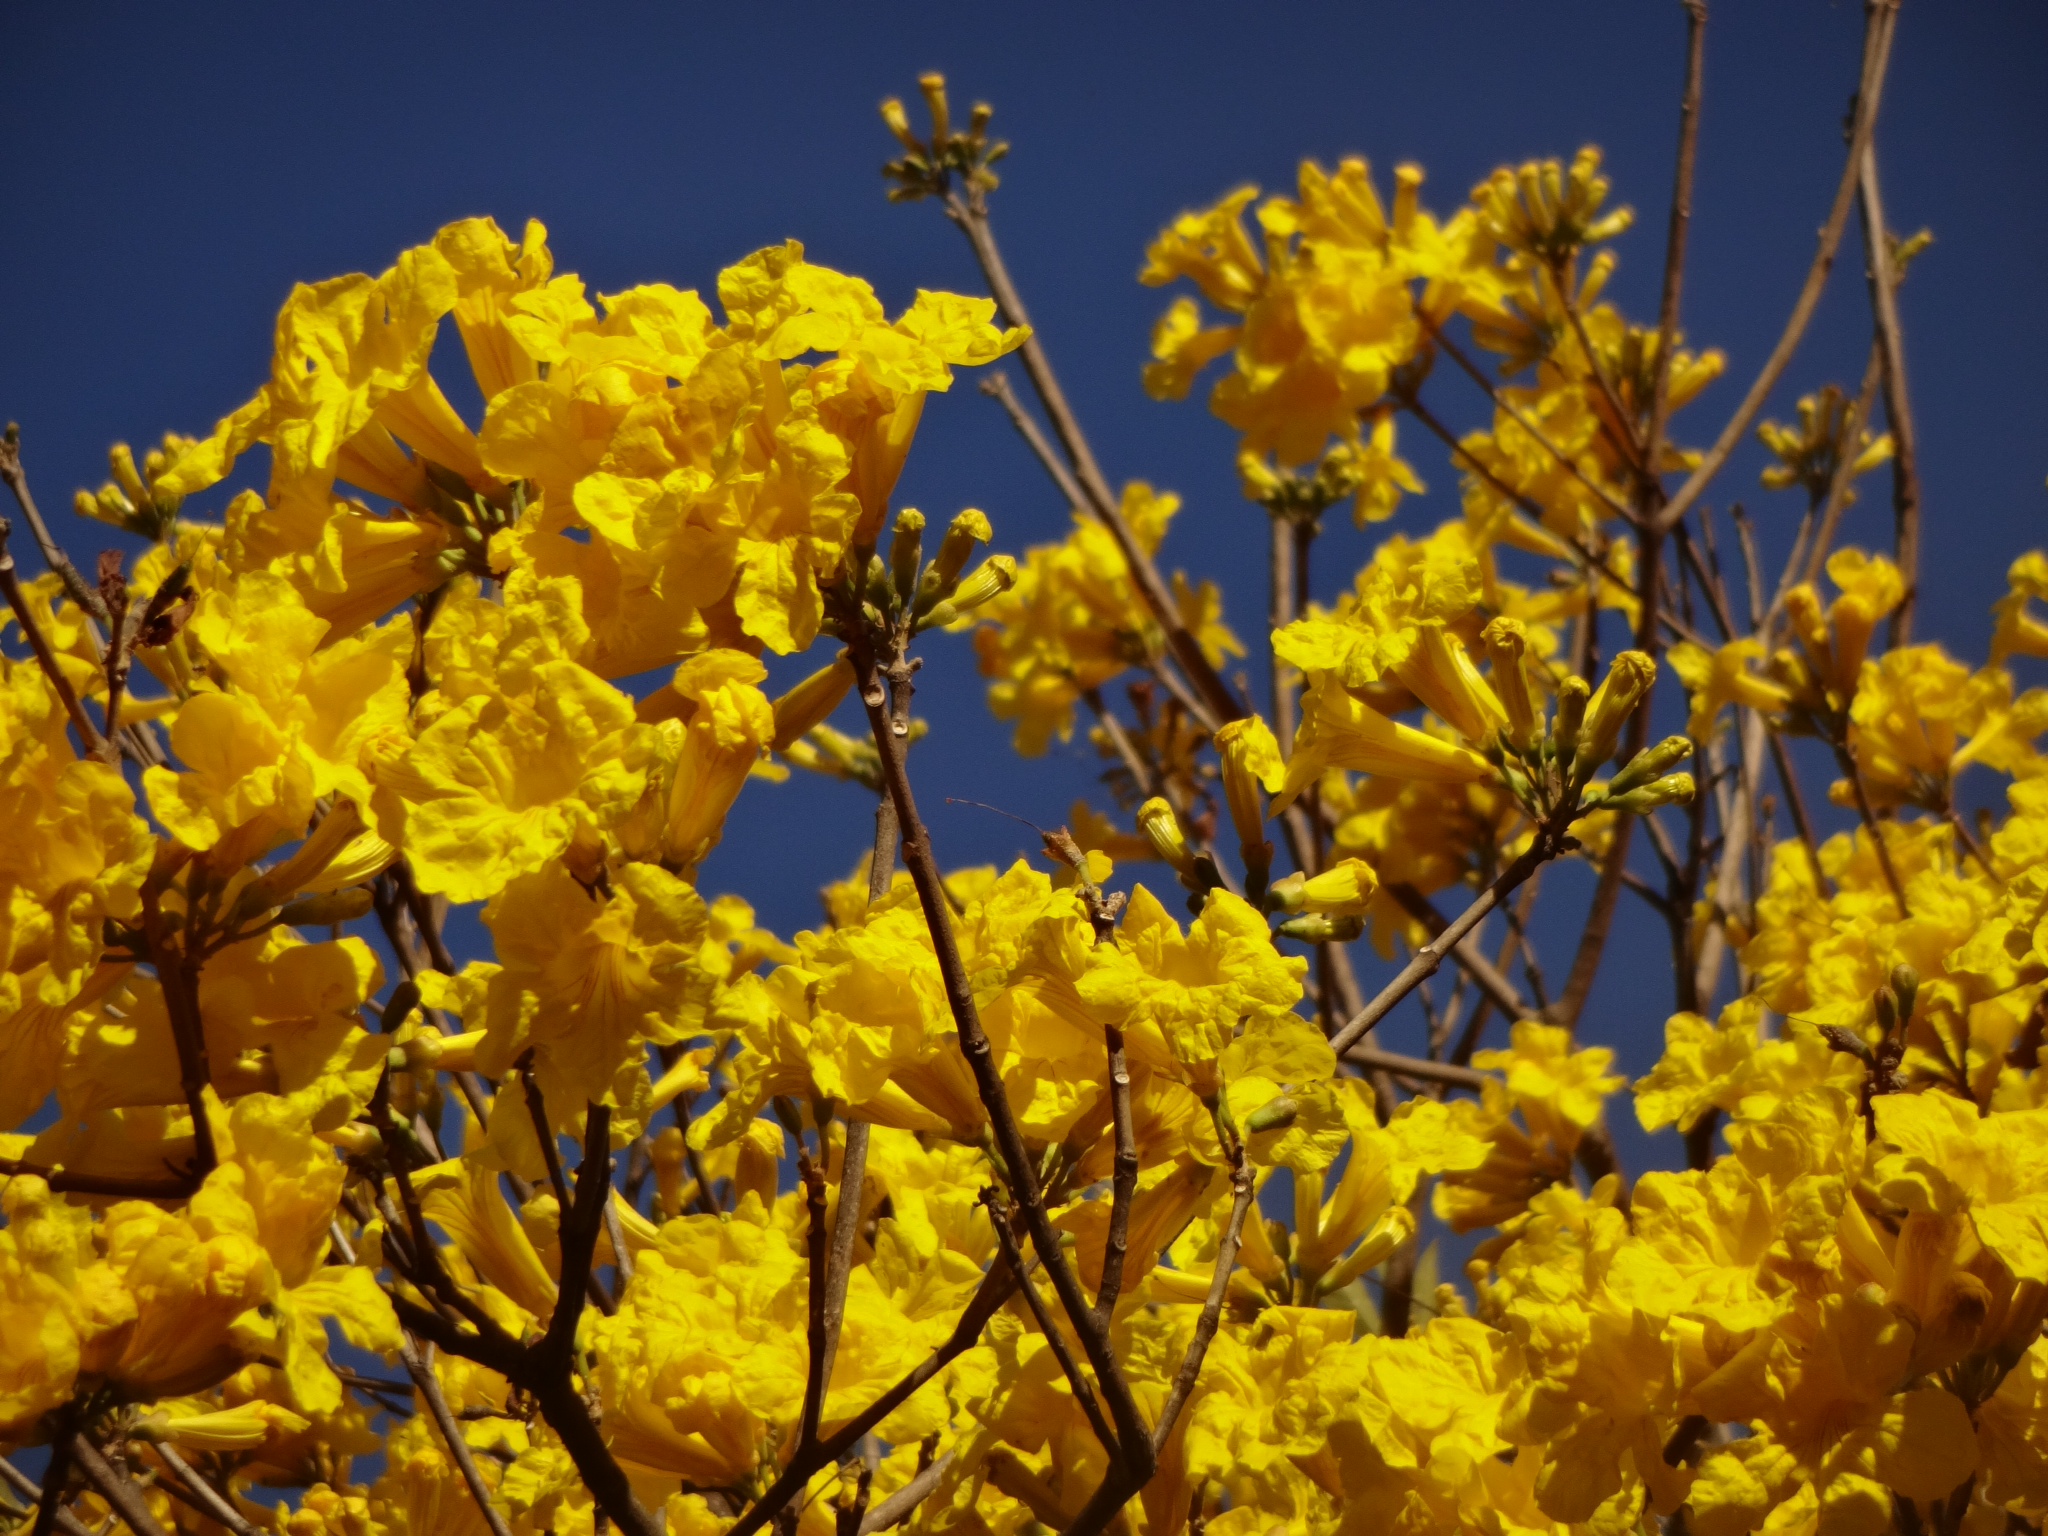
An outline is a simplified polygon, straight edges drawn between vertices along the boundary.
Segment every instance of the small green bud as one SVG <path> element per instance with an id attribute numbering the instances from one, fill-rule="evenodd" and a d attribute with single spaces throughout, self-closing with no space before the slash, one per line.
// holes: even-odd
<path id="1" fill-rule="evenodd" d="M 1246 1123 L 1246 1130 L 1252 1134 L 1287 1128 L 1295 1122 L 1300 1107 L 1297 1101 L 1283 1094 L 1268 1102 L 1248 1117 Z"/>
<path id="2" fill-rule="evenodd" d="M 1696 786 L 1691 774 L 1669 774 L 1653 782 L 1617 796 L 1612 795 L 1598 804 L 1602 807 L 1638 814 L 1642 814 L 1665 805 L 1687 803 L 1693 798 Z"/>
<path id="3" fill-rule="evenodd" d="M 1366 918 L 1357 914 L 1337 915 L 1306 913 L 1289 918 L 1275 929 L 1277 935 L 1308 943 L 1350 943 L 1363 935 Z"/>
<path id="4" fill-rule="evenodd" d="M 1620 795 L 1661 778 L 1692 753 L 1692 744 L 1688 738 L 1674 735 L 1638 753 L 1614 779 L 1609 786 L 1609 795 Z"/>
<path id="5" fill-rule="evenodd" d="M 920 511 L 905 507 L 896 517 L 890 552 L 890 567 L 893 584 L 900 601 L 908 602 L 916 589 L 918 572 L 922 557 L 922 536 L 926 521 Z"/>
<path id="6" fill-rule="evenodd" d="M 320 926 L 347 922 L 365 915 L 373 905 L 372 894 L 367 887 L 358 886 L 312 896 L 286 905 L 278 914 L 278 922 L 290 926 Z"/>

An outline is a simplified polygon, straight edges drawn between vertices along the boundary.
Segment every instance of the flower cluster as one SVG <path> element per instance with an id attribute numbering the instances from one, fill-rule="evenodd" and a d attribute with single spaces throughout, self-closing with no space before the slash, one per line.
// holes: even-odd
<path id="1" fill-rule="evenodd" d="M 1910 637 L 1917 557 L 1834 544 L 1856 475 L 1910 464 L 1832 387 L 1763 438 L 1809 507 L 1775 598 L 1739 626 L 1705 518 L 1664 480 L 1716 468 L 1670 430 L 1722 366 L 1601 298 L 1621 232 L 1597 152 L 1499 171 L 1441 219 L 1406 166 L 1383 203 L 1363 162 L 1303 167 L 1293 199 L 1244 189 L 1164 230 L 1142 277 L 1195 285 L 1159 322 L 1145 386 L 1171 400 L 1227 356 L 1210 401 L 1274 530 L 1268 709 L 1243 699 L 1220 590 L 1157 569 L 1180 499 L 1139 481 L 1113 496 L 1029 332 L 992 240 L 989 109 L 955 130 L 943 79 L 925 78 L 928 137 L 891 101 L 893 198 L 939 200 L 972 241 L 995 298 L 923 292 L 893 320 L 867 284 L 776 246 L 720 273 L 715 303 L 660 283 L 595 297 L 555 266 L 543 232 L 468 219 L 369 274 L 295 288 L 279 318 L 270 381 L 207 436 L 112 452 L 112 481 L 76 508 L 147 546 L 22 581 L 0 542 L 0 896 L 0 1448 L 41 1453 L 35 1528 L 369 1536 L 825 1532 L 1476 1533 L 2035 1532 L 2048 1512 L 2048 771 L 2044 556 L 2015 562 L 1983 667 Z M 1006 869 L 940 864 L 911 782 L 917 664 L 970 631 L 994 716 L 1037 758 L 1086 719 L 1109 792 Z M 894 496 L 929 393 L 1025 347 L 1076 522 L 1061 543 L 976 559 L 997 529 L 971 507 L 937 531 Z M 773 838 L 774 785 L 793 765 L 839 778 L 863 859 L 810 931 L 769 933 L 745 899 L 700 888 L 720 843 Z M 1442 439 L 1464 484 L 1457 516 L 1382 539 L 1335 602 L 1309 601 L 1319 514 L 1347 498 L 1374 524 L 1423 486 L 1394 448 L 1402 414 Z M 1673 1001 L 1588 996 L 1624 896 L 1669 930 Z M 1546 980 L 1532 906 L 1551 887 L 1591 892 L 1567 974 Z M 1489 424 L 1458 438 L 1422 393 L 1445 357 L 1484 390 Z M 1673 1155 L 1630 1178 L 1609 1115 L 1628 1101 Z M 467 419 L 432 371 L 450 317 L 481 408 Z M 1662 1018 L 1663 1056 L 1631 1083 L 1613 1045 Z M 1796 770 L 1819 752 L 1837 775 L 1810 815 Z M 41 535 L 12 432 L 0 468 Z M 261 444 L 267 488 L 216 489 Z"/>

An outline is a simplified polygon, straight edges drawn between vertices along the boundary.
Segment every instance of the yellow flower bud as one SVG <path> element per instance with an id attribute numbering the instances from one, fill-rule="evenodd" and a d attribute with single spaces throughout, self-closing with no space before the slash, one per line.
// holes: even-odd
<path id="1" fill-rule="evenodd" d="M 1138 828 L 1160 858 L 1171 865 L 1184 880 L 1193 883 L 1196 878 L 1194 853 L 1184 834 L 1173 807 L 1163 798 L 1153 797 L 1142 804 L 1137 814 Z"/>
<path id="2" fill-rule="evenodd" d="M 920 76 L 919 86 L 932 120 L 934 149 L 941 148 L 951 132 L 949 111 L 945 88 L 945 77 L 942 73 L 932 72 Z"/>
<path id="3" fill-rule="evenodd" d="M 1268 908 L 1292 913 L 1359 914 L 1366 912 L 1378 891 L 1378 877 L 1369 865 L 1357 858 L 1344 858 L 1319 874 L 1311 876 L 1296 872 L 1273 884 L 1267 899 Z"/>
<path id="4" fill-rule="evenodd" d="M 1583 679 L 1570 675 L 1559 684 L 1556 709 L 1552 730 L 1554 752 L 1559 768 L 1568 770 L 1576 758 L 1586 707 L 1591 691 Z"/>
<path id="5" fill-rule="evenodd" d="M 1289 918 L 1274 931 L 1281 936 L 1309 943 L 1348 943 L 1357 940 L 1364 933 L 1364 917 L 1357 915 L 1333 915 L 1318 913 L 1306 913 Z"/>
<path id="6" fill-rule="evenodd" d="M 934 600 L 952 595 L 976 545 L 987 543 L 992 537 L 992 527 L 986 515 L 978 509 L 968 508 L 957 514 L 950 524 L 927 574 L 927 583 Z"/>
<path id="7" fill-rule="evenodd" d="M 109 461 L 115 481 L 137 507 L 147 505 L 151 499 L 149 491 L 138 473 L 130 446 L 124 442 L 116 442 L 109 451 Z"/>
<path id="8" fill-rule="evenodd" d="M 1526 752 L 1535 745 L 1538 734 L 1536 707 L 1531 695 L 1523 662 L 1527 639 L 1525 626 L 1518 620 L 1504 616 L 1493 619 L 1481 633 L 1494 666 L 1492 682 L 1493 690 L 1504 706 L 1508 719 L 1507 734 L 1510 744 Z"/>
<path id="9" fill-rule="evenodd" d="M 885 125 L 910 154 L 923 155 L 925 147 L 915 136 L 910 126 L 906 110 L 901 100 L 891 96 L 881 103 L 880 112 Z"/>
<path id="10" fill-rule="evenodd" d="M 1230 722 L 1217 731 L 1214 742 L 1221 762 L 1224 794 L 1238 836 L 1251 887 L 1263 886 L 1271 855 L 1263 830 L 1266 793 L 1283 782 L 1284 770 L 1277 741 L 1263 719 L 1255 715 Z"/>
<path id="11" fill-rule="evenodd" d="M 1687 803 L 1693 798 L 1696 786 L 1691 774 L 1678 773 L 1668 775 L 1651 783 L 1608 799 L 1603 805 L 1622 811 L 1641 814 L 1665 805 Z"/>
<path id="12" fill-rule="evenodd" d="M 1620 795 L 1660 778 L 1691 754 L 1692 742 L 1684 736 L 1671 736 L 1637 754 L 1609 785 L 1609 795 Z"/>
<path id="13" fill-rule="evenodd" d="M 832 663 L 809 676 L 773 703 L 774 733 L 771 743 L 776 751 L 784 751 L 829 717 L 851 689 L 854 669 L 842 655 Z"/>
<path id="14" fill-rule="evenodd" d="M 1588 701 L 1578 760 L 1586 775 L 1612 755 L 1627 721 L 1656 678 L 1656 663 L 1646 653 L 1630 650 L 1616 655 L 1604 680 Z"/>
<path id="15" fill-rule="evenodd" d="M 961 583 L 951 598 L 934 605 L 925 616 L 921 628 L 939 628 L 957 621 L 1012 587 L 1016 580 L 1017 569 L 1015 559 L 1006 555 L 992 555 Z"/>
<path id="16" fill-rule="evenodd" d="M 896 516 L 890 552 L 890 573 L 898 598 L 907 602 L 915 590 L 922 556 L 922 535 L 927 521 L 916 508 L 904 508 Z"/>

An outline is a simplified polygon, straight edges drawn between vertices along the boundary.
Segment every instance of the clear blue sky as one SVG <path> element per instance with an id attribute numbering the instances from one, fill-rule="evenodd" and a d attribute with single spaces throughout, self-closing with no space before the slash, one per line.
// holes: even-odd
<path id="1" fill-rule="evenodd" d="M 920 286 L 977 289 L 965 248 L 932 207 L 889 208 L 877 167 L 893 151 L 874 106 L 935 66 L 953 77 L 956 101 L 989 98 L 1014 149 L 995 213 L 1013 270 L 1112 478 L 1146 477 L 1187 497 L 1167 560 L 1229 581 L 1231 618 L 1252 637 L 1263 605 L 1263 521 L 1236 493 L 1229 434 L 1196 404 L 1160 405 L 1142 395 L 1137 373 L 1162 296 L 1134 282 L 1144 245 L 1164 220 L 1245 180 L 1284 185 L 1302 156 L 1424 164 L 1429 204 L 1446 210 L 1497 163 L 1603 145 L 1619 198 L 1639 210 L 1612 292 L 1633 315 L 1654 315 L 1684 33 L 1676 0 L 1446 0 L 1441 4 L 814 6 L 363 4 L 11 6 L 1 67 L 0 416 L 22 422 L 34 484 L 84 554 L 102 541 L 63 512 L 73 488 L 100 483 L 109 441 L 205 430 L 265 376 L 273 314 L 294 281 L 384 265 L 459 215 L 544 219 L 559 263 L 603 291 L 653 279 L 709 290 L 719 267 L 761 245 L 798 236 L 816 260 L 868 276 L 893 306 Z M 2048 240 L 2048 8 L 2015 0 L 1907 1 L 1878 135 L 1893 225 L 1937 234 L 1901 299 L 1923 445 L 1929 541 L 1923 629 L 1979 657 L 2006 562 L 2046 533 L 2048 311 L 2039 292 Z M 1862 15 L 1851 0 L 1714 0 L 1685 326 L 1692 341 L 1726 349 L 1730 375 L 1679 423 L 1683 440 L 1709 442 L 1784 323 L 1837 177 Z M 940 640 L 924 675 L 920 709 L 939 723 L 915 768 L 944 861 L 1008 860 L 1030 840 L 1013 823 L 940 803 L 964 794 L 1055 824 L 1094 772 L 1078 747 L 1031 766 L 1000 752 L 964 643 Z M 816 921 L 815 887 L 855 862 L 869 808 L 853 787 L 802 781 L 746 791 L 737 836 L 707 870 L 706 888 L 740 890 L 783 932 Z M 940 516 L 982 505 L 1009 550 L 1059 535 L 1066 513 L 992 407 L 969 387 L 929 409 L 901 498 Z M 1621 1043 L 1631 1071 L 1655 1058 L 1668 998 L 1663 931 L 1624 898 L 1623 962 L 1596 995 L 1585 1033 Z M 1859 379 L 1870 332 L 1853 231 L 1846 259 L 1773 414 L 1822 382 Z M 1397 526 L 1413 532 L 1455 512 L 1455 474 L 1411 435 L 1431 496 L 1408 503 Z M 1710 499 L 1741 498 L 1781 532 L 1796 509 L 1757 490 L 1751 448 Z M 1368 545 L 1346 528 L 1325 540 L 1315 585 L 1326 598 L 1346 583 Z M 1482 403 L 1445 369 L 1431 396 L 1455 422 L 1477 424 Z M 1888 495 L 1874 481 L 1846 536 L 1888 538 Z M 1577 912 L 1560 881 L 1550 963 L 1563 970 Z"/>

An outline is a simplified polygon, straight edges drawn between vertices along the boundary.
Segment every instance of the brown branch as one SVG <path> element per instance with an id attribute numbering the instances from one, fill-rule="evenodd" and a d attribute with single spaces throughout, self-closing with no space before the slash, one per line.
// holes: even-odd
<path id="1" fill-rule="evenodd" d="M 42 632 L 19 581 L 16 566 L 6 542 L 12 529 L 7 519 L 0 517 L 0 591 L 18 621 L 38 665 L 51 685 L 80 739 L 82 756 L 105 760 L 108 752 L 106 739 L 90 719 L 70 682 L 63 674 L 47 638 Z"/>
<path id="2" fill-rule="evenodd" d="M 1885 412 L 1893 440 L 1893 492 L 1895 523 L 1895 556 L 1905 581 L 1905 597 L 1890 619 L 1888 645 L 1894 648 L 1910 643 L 1918 590 L 1921 491 L 1918 464 L 1917 430 L 1910 404 L 1902 327 L 1896 302 L 1900 275 L 1893 269 L 1889 237 L 1885 227 L 1874 140 L 1866 144 L 1858 176 L 1869 288 L 1882 359 Z"/>
<path id="3" fill-rule="evenodd" d="M 86 1435 L 74 1432 L 69 1441 L 70 1455 L 87 1479 L 136 1536 L 164 1536 L 163 1529 L 151 1513 L 140 1489 L 127 1477 L 112 1465 Z"/>
<path id="4" fill-rule="evenodd" d="M 1498 875 L 1479 896 L 1437 936 L 1417 950 L 1399 974 L 1332 1036 L 1330 1043 L 1339 1055 L 1345 1054 L 1418 986 L 1439 969 L 1444 958 L 1517 888 L 1543 864 L 1563 851 L 1569 820 L 1560 815 L 1539 828 L 1528 849 Z"/>
<path id="5" fill-rule="evenodd" d="M 1140 546 L 1106 480 L 1051 367 L 1042 343 L 1034 330 L 1019 349 L 1023 365 L 1084 495 L 1078 503 L 1091 509 L 1114 539 L 1144 600 L 1166 632 L 1168 644 L 1213 716 L 1210 726 L 1245 715 L 1245 706 L 1209 663 L 1195 637 L 1182 621 L 1170 591 L 1149 555 Z M 966 234 L 999 309 L 1012 325 L 1028 326 L 1030 322 L 995 241 L 983 201 L 948 192 L 944 205 L 948 216 Z"/>
<path id="6" fill-rule="evenodd" d="M 903 1522 L 936 1488 L 955 1460 L 956 1452 L 949 1450 L 920 1471 L 905 1485 L 866 1513 L 859 1524 L 859 1536 L 873 1536 Z"/>
<path id="7" fill-rule="evenodd" d="M 1858 814 L 1871 839 L 1882 872 L 1903 918 L 1910 917 L 1910 909 L 1883 833 L 1883 827 L 1874 812 L 1860 767 L 1847 744 L 1836 744 L 1835 749 L 1838 764 L 1849 784 Z"/>
<path id="8" fill-rule="evenodd" d="M 1643 444 L 1644 488 L 1661 497 L 1661 461 L 1670 409 L 1669 386 L 1679 322 L 1695 174 L 1703 71 L 1704 34 L 1707 15 L 1706 0 L 1684 0 L 1688 29 L 1685 83 L 1681 99 L 1679 144 L 1667 234 L 1664 272 L 1660 300 L 1659 343 L 1650 417 Z"/>
<path id="9" fill-rule="evenodd" d="M 1095 1308 L 1096 1326 L 1108 1330 L 1123 1283 L 1128 1244 L 1128 1227 L 1140 1169 L 1131 1101 L 1131 1084 L 1122 1031 L 1113 1026 L 1105 1026 L 1114 1144 L 1111 1215 Z"/>
<path id="10" fill-rule="evenodd" d="M 1354 1045 L 1344 1052 L 1344 1059 L 1360 1066 L 1419 1081 L 1477 1090 L 1488 1080 L 1486 1075 L 1473 1068 L 1449 1062 L 1440 1062 L 1384 1051 L 1364 1045 Z"/>
<path id="11" fill-rule="evenodd" d="M 168 1442 L 159 1442 L 152 1445 L 154 1452 L 213 1520 L 224 1526 L 236 1536 L 258 1536 L 258 1532 L 240 1513 L 224 1494 L 185 1461 Z"/>
<path id="12" fill-rule="evenodd" d="M 988 1322 L 1008 1298 L 1017 1281 L 1016 1273 L 1000 1262 L 987 1271 L 982 1284 L 961 1315 L 948 1339 L 861 1413 L 806 1454 L 793 1455 L 768 1491 L 732 1526 L 725 1536 L 752 1536 L 801 1492 L 817 1469 L 838 1460 L 899 1406 L 967 1349 L 975 1346 Z"/>
<path id="13" fill-rule="evenodd" d="M 44 1488 L 0 1456 L 0 1476 L 38 1512 L 37 1530 L 43 1529 L 40 1517 L 45 1500 Z M 54 1505 L 53 1525 L 67 1536 L 93 1536 L 92 1532 L 63 1505 L 60 1498 Z M 57 1464 L 57 1450 L 53 1447 L 52 1470 L 62 1474 L 64 1469 Z"/>
<path id="14" fill-rule="evenodd" d="M 1712 447 L 1659 516 L 1662 527 L 1670 528 L 1688 512 L 1728 460 L 1779 381 L 1802 340 L 1832 268 L 1856 193 L 1862 159 L 1874 128 L 1889 58 L 1898 0 L 1868 0 L 1861 72 L 1846 162 L 1816 255 L 1783 333 L 1749 391 Z"/>
<path id="15" fill-rule="evenodd" d="M 1511 1021 L 1528 1016 L 1530 1008 L 1510 979 L 1489 961 L 1479 947 L 1477 934 L 1474 930 L 1457 942 L 1451 951 L 1453 959 L 1478 987 L 1483 995 Z M 1387 887 L 1387 891 L 1403 909 L 1426 926 L 1434 938 L 1444 932 L 1449 924 L 1430 900 L 1411 884 L 1396 882 Z"/>
<path id="16" fill-rule="evenodd" d="M 32 496 L 20 454 L 20 432 L 18 424 L 9 422 L 0 438 L 0 481 L 8 486 L 28 524 L 48 567 L 58 575 L 67 593 L 75 604 L 94 619 L 105 623 L 108 615 L 102 598 L 82 576 L 53 537 Z"/>
<path id="17" fill-rule="evenodd" d="M 1800 782 L 1792 766 L 1787 748 L 1776 732 L 1769 732 L 1769 739 L 1775 765 L 1793 823 L 1811 863 L 1818 888 L 1823 897 L 1833 897 L 1833 886 L 1822 866 L 1814 829 L 1809 818 Z"/>
<path id="18" fill-rule="evenodd" d="M 1153 1467 L 1149 1435 L 1103 1329 L 1099 1328 L 1045 1208 L 1036 1165 L 1024 1143 L 978 1012 L 953 930 L 951 910 L 926 829 L 918 814 L 906 768 L 903 744 L 890 727 L 883 684 L 862 617 L 856 608 L 841 624 L 855 672 L 855 687 L 866 709 L 887 787 L 898 808 L 904 860 L 918 891 L 959 1042 L 991 1124 L 995 1149 L 1018 1197 L 1034 1247 L 1094 1369 L 1127 1455 L 1148 1478 Z"/>
<path id="19" fill-rule="evenodd" d="M 1233 1148 L 1232 1180 L 1234 1199 L 1229 1220 L 1220 1238 L 1210 1287 L 1193 1338 L 1153 1432 L 1154 1451 L 1163 1450 L 1196 1383 L 1208 1348 L 1218 1328 L 1229 1281 L 1235 1262 L 1243 1227 L 1253 1203 L 1255 1187 L 1251 1168 L 1241 1146 Z"/>
<path id="20" fill-rule="evenodd" d="M 1045 1301 L 1027 1272 L 1012 1226 L 1012 1213 L 1002 1205 L 998 1191 L 991 1185 L 980 1192 L 1005 1265 L 1020 1278 L 1020 1288 L 1032 1316 L 1069 1385 L 1072 1394 L 1105 1451 L 1114 1463 L 1122 1457 L 1122 1447 L 1104 1414 L 1094 1389 L 1080 1366 Z"/>
<path id="21" fill-rule="evenodd" d="M 807 1277 L 808 1281 L 806 1338 L 807 1352 L 805 1387 L 799 1418 L 799 1446 L 815 1444 L 827 1383 L 827 1333 L 825 1321 L 829 1237 L 827 1229 L 827 1194 L 823 1170 L 799 1144 L 799 1172 L 805 1195 Z"/>

